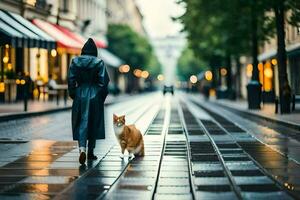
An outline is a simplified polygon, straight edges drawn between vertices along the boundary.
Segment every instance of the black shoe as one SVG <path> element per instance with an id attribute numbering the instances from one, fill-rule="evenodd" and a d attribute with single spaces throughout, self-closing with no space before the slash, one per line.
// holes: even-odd
<path id="1" fill-rule="evenodd" d="M 85 164 L 86 158 L 86 153 L 85 152 L 81 152 L 79 158 L 79 162 L 81 165 Z"/>
<path id="2" fill-rule="evenodd" d="M 88 154 L 88 160 L 97 160 L 99 158 L 93 154 Z"/>

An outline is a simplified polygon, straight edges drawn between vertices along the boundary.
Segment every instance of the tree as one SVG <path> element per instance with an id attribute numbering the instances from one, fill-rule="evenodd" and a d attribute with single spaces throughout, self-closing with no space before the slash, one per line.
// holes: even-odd
<path id="1" fill-rule="evenodd" d="M 117 55 L 127 63 L 133 69 L 139 68 L 144 69 L 150 61 L 152 53 L 152 48 L 146 39 L 142 37 L 132 30 L 129 26 L 120 24 L 110 24 L 108 27 L 107 39 L 109 44 L 108 49 Z"/>
<path id="2" fill-rule="evenodd" d="M 155 77 L 161 73 L 162 69 L 162 67 L 156 56 L 153 53 L 150 58 L 149 64 L 147 65 L 145 69 L 151 74 L 151 76 Z"/>
<path id="3" fill-rule="evenodd" d="M 117 55 L 129 65 L 132 73 L 135 70 L 134 69 L 148 70 L 152 76 L 157 75 L 160 71 L 160 65 L 155 56 L 152 47 L 146 38 L 142 37 L 131 29 L 128 25 L 118 24 L 110 24 L 108 27 L 107 39 L 109 44 L 108 49 L 112 52 Z M 139 90 L 136 78 L 131 72 L 128 75 L 129 81 L 127 91 L 131 92 L 133 88 L 135 90 Z"/>
<path id="4" fill-rule="evenodd" d="M 287 12 L 290 12 L 291 14 L 289 18 L 287 18 L 287 22 L 294 26 L 299 27 L 300 23 L 300 0 L 275 0 L 266 5 L 266 11 L 273 11 L 274 15 L 273 20 L 276 24 L 277 46 L 277 57 L 278 65 L 279 93 L 280 109 L 281 113 L 290 113 L 291 94 L 291 90 L 288 79 L 287 70 L 287 57 L 285 45 L 285 19 Z"/>
<path id="5" fill-rule="evenodd" d="M 188 39 L 194 52 L 208 62 L 219 66 L 224 62 L 230 69 L 230 58 L 233 57 L 237 58 L 242 55 L 251 55 L 253 68 L 252 81 L 258 83 L 258 47 L 266 41 L 270 39 L 276 33 L 278 41 L 278 51 L 277 56 L 279 72 L 280 90 L 288 97 L 290 94 L 286 70 L 286 58 L 284 34 L 284 19 L 286 11 L 291 13 L 288 22 L 293 25 L 299 27 L 300 25 L 300 0 L 275 0 L 271 1 L 267 0 L 214 0 L 210 1 L 200 0 L 179 0 L 178 2 L 186 5 L 186 13 L 177 19 L 184 23 L 184 29 L 188 34 Z M 281 91 L 280 98 L 281 108 L 282 112 L 290 112 L 284 108 L 289 108 L 289 102 L 288 98 L 283 98 L 283 94 Z M 257 101 L 253 107 L 259 108 L 260 101 Z M 214 61 L 217 57 L 221 57 L 221 62 Z M 260 85 L 255 89 L 260 92 Z M 215 66 L 210 65 L 214 71 Z M 275 13 L 273 17 L 271 13 Z"/>
<path id="6" fill-rule="evenodd" d="M 190 76 L 196 74 L 196 75 L 201 72 L 207 69 L 207 64 L 206 64 L 202 61 L 198 59 L 195 56 L 192 50 L 188 47 L 186 47 L 183 51 L 178 61 L 177 68 L 177 74 L 178 76 L 181 81 L 185 81 L 189 80 Z"/>
<path id="7" fill-rule="evenodd" d="M 227 69 L 227 85 L 229 92 L 232 88 L 231 81 L 231 62 L 232 58 L 237 58 L 244 54 L 250 54 L 251 45 L 255 49 L 257 49 L 258 43 L 268 38 L 264 31 L 267 27 L 267 24 L 260 29 L 256 27 L 254 35 L 252 30 L 251 23 L 251 1 L 243 0 L 216 0 L 212 1 L 198 0 L 182 0 L 178 2 L 185 4 L 187 9 L 184 15 L 178 18 L 184 25 L 184 29 L 188 34 L 188 38 L 191 44 L 191 46 L 196 55 L 200 55 L 202 59 L 209 63 L 214 73 L 214 81 L 216 85 L 215 79 L 218 75 L 220 66 L 225 66 Z M 261 11 L 260 6 L 256 6 L 254 17 L 256 24 L 266 21 L 264 13 Z M 257 50 L 253 56 L 257 62 Z M 255 39 L 251 44 L 251 37 Z"/>

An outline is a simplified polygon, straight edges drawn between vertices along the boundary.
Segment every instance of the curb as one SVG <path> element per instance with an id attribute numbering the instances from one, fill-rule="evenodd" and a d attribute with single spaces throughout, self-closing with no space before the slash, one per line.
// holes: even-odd
<path id="1" fill-rule="evenodd" d="M 47 110 L 39 111 L 26 112 L 12 113 L 8 113 L 1 116 L 0 117 L 0 122 L 4 122 L 12 120 L 20 119 L 28 117 L 34 117 L 42 115 L 50 114 L 58 112 L 67 111 L 72 109 L 72 106 L 65 106 L 67 107 L 56 108 Z M 116 100 L 112 100 L 104 103 L 105 107 L 106 106 L 121 102 L 129 100 L 132 96 L 124 96 L 126 97 L 119 98 Z"/>
<path id="2" fill-rule="evenodd" d="M 0 117 L 0 122 L 3 122 L 11 120 L 20 119 L 28 117 L 33 117 L 48 114 L 59 112 L 70 110 L 71 110 L 72 107 L 70 106 L 67 107 L 51 109 L 42 111 L 39 111 L 27 112 L 17 113 L 9 114 L 1 116 Z"/>
<path id="3" fill-rule="evenodd" d="M 262 119 L 268 121 L 272 123 L 277 123 L 282 125 L 293 129 L 298 130 L 300 131 L 300 125 L 297 124 L 292 122 L 282 121 L 284 120 L 275 119 L 261 115 L 257 114 L 254 113 L 249 111 L 237 109 L 222 103 L 216 102 L 212 102 L 210 103 L 216 104 L 220 106 L 223 106 L 224 108 L 232 111 L 239 114 L 245 114 L 254 117 Z"/>
<path id="4" fill-rule="evenodd" d="M 0 116 L 0 122 L 4 122 L 12 120 L 20 119 L 30 117 L 34 117 L 42 115 L 50 114 L 59 112 L 68 111 L 72 109 L 72 106 L 66 106 L 66 107 L 50 109 L 49 110 L 37 111 L 22 112 L 18 113 L 10 113 Z M 117 101 L 111 101 L 113 102 L 108 102 L 103 105 L 109 105 L 119 102 Z"/>

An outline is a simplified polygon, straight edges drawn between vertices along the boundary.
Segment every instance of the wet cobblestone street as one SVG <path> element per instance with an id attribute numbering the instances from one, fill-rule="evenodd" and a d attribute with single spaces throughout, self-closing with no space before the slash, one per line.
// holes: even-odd
<path id="1" fill-rule="evenodd" d="M 98 157 L 97 161 L 91 161 L 81 167 L 78 161 L 78 152 L 77 143 L 72 140 L 70 118 L 70 112 L 67 111 L 35 117 L 2 122 L 0 126 L 0 148 L 1 152 L 0 165 L 0 199 L 177 199 L 242 199 L 300 199 L 300 160 L 299 153 L 300 147 L 299 140 L 279 130 L 287 130 L 286 127 L 266 127 L 237 114 L 188 94 L 180 93 L 173 96 L 169 95 L 163 96 L 159 93 L 151 93 L 106 106 L 106 139 L 97 141 L 95 152 Z M 135 124 L 144 135 L 145 147 L 145 156 L 131 160 L 127 157 L 120 159 L 120 148 L 114 135 L 112 121 L 112 113 L 126 114 L 127 124 Z"/>

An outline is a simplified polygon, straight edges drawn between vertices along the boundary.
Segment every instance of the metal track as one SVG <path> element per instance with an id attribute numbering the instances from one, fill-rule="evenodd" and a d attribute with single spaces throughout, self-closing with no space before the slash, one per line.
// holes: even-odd
<path id="1" fill-rule="evenodd" d="M 189 162 L 188 163 L 189 171 L 189 175 L 190 179 L 189 179 L 191 187 L 191 191 L 192 193 L 193 199 L 196 199 L 195 192 L 196 194 L 196 190 L 194 181 L 193 181 L 194 179 L 192 178 L 194 175 L 192 168 L 191 160 L 192 160 L 191 154 L 191 150 L 188 144 L 187 152 L 188 150 L 188 158 Z M 180 104 L 178 102 L 178 108 L 179 114 L 184 131 L 184 133 L 186 140 L 188 143 L 189 144 L 190 142 L 188 135 L 188 131 L 185 119 L 184 120 L 184 115 L 183 110 Z"/>
<path id="2" fill-rule="evenodd" d="M 92 175 L 93 177 L 93 169 L 95 169 L 99 167 L 105 159 L 105 158 L 111 154 L 114 148 L 116 148 L 116 147 L 114 144 L 113 147 L 112 145 L 104 156 L 98 163 L 94 168 L 87 171 L 78 179 L 73 182 L 66 188 L 58 194 L 55 198 L 56 199 L 62 199 L 67 195 L 71 195 L 68 193 L 72 193 L 73 189 L 81 186 L 77 186 L 83 183 L 80 183 L 85 181 L 83 180 L 90 178 Z M 100 198 L 102 198 L 104 194 L 102 190 L 109 190 L 112 184 L 115 183 L 122 173 L 120 173 L 120 175 L 114 178 L 116 179 L 111 183 L 111 185 L 108 184 L 104 185 L 102 189 L 99 193 L 97 192 L 90 194 L 94 197 L 92 198 L 96 198 L 97 196 Z M 138 115 L 134 121 L 134 123 L 140 119 L 156 102 L 152 102 L 151 104 L 146 107 L 142 113 Z M 130 109 L 126 111 L 126 115 L 128 115 L 134 112 L 137 109 Z M 75 195 L 82 195 L 80 192 L 75 190 L 74 193 L 78 193 L 78 194 Z M 155 117 L 156 117 L 157 113 L 153 116 L 152 122 Z M 123 169 L 122 172 L 124 171 Z"/>
<path id="3" fill-rule="evenodd" d="M 187 145 L 187 139 L 185 135 L 185 130 L 183 126 L 184 121 L 179 111 L 179 106 L 177 100 L 172 102 L 171 116 L 168 131 L 164 138 L 164 148 L 160 163 L 160 164 L 157 182 L 155 187 L 155 191 L 153 195 L 153 199 L 184 199 L 188 200 L 195 199 L 194 195 L 194 191 L 192 185 L 191 176 L 190 156 L 189 149 Z"/>
<path id="4" fill-rule="evenodd" d="M 137 199 L 142 198 L 146 198 L 150 199 L 155 189 L 155 184 L 157 181 L 157 171 L 153 176 L 153 173 L 146 174 L 148 173 L 143 174 L 145 165 L 144 163 L 148 163 L 154 165 L 153 168 L 155 168 L 159 166 L 163 148 L 164 142 L 160 145 L 156 142 L 161 142 L 161 138 L 164 138 L 166 133 L 168 129 L 169 109 L 166 103 L 166 107 L 161 109 L 148 128 L 145 134 L 144 141 L 146 150 L 150 150 L 155 153 L 152 155 L 147 155 L 147 151 L 145 157 L 140 158 L 136 158 L 130 162 L 128 162 L 114 182 L 108 191 L 104 196 L 99 197 L 99 199 L 113 199 L 126 198 L 130 199 L 132 198 Z M 149 141 L 153 136 L 156 141 Z M 159 161 L 155 163 L 158 157 Z M 161 151 L 157 152 L 158 148 Z"/>
<path id="5" fill-rule="evenodd" d="M 195 118 L 195 119 L 201 127 L 206 135 L 207 135 L 215 151 L 218 158 L 218 159 L 222 165 L 224 171 L 228 179 L 231 184 L 230 186 L 235 193 L 238 199 L 243 199 L 242 196 L 241 191 L 226 164 L 222 156 L 218 147 L 215 142 L 211 136 L 209 132 L 206 128 L 202 123 L 201 121 Z M 191 115 L 192 117 L 192 114 L 183 102 L 182 104 L 181 102 L 185 115 Z"/>
<path id="6" fill-rule="evenodd" d="M 282 193 L 281 195 L 280 193 L 282 199 L 291 199 L 290 195 L 295 197 L 294 194 L 287 190 L 267 171 L 250 155 L 246 153 L 242 146 L 239 144 L 228 130 L 232 131 L 233 133 L 246 134 L 246 133 L 243 129 L 222 117 L 221 115 L 211 111 L 206 108 L 193 100 L 192 100 L 196 105 L 205 111 L 213 117 L 213 118 L 210 123 L 212 123 L 216 125 L 224 135 L 228 135 L 232 138 L 231 139 L 228 144 L 233 144 L 243 151 L 242 153 L 245 157 L 244 156 L 244 160 L 248 160 L 253 162 L 258 168 L 258 170 L 254 171 L 245 171 L 244 174 L 249 174 L 250 177 L 252 172 L 254 177 L 259 173 L 262 178 L 264 176 L 270 178 L 268 179 L 272 181 L 272 183 L 262 184 L 260 185 L 261 189 L 255 189 L 256 184 L 252 185 L 246 186 L 241 185 L 237 185 L 240 189 L 240 193 L 243 190 L 247 191 L 256 190 L 261 192 L 266 192 L 266 197 L 269 189 L 270 193 L 272 190 L 277 191 L 286 191 L 286 194 Z M 205 128 L 204 122 L 209 123 L 204 120 L 198 120 Z M 231 178 L 235 179 L 234 178 L 234 177 L 231 172 Z M 255 139 L 252 138 L 251 142 L 254 142 Z M 209 134 L 211 139 L 214 140 L 212 136 L 211 138 L 210 132 Z M 217 147 L 218 149 L 218 145 L 216 145 Z M 263 188 L 265 188 L 265 191 L 264 190 Z M 243 195 L 240 196 L 243 197 Z M 223 156 L 224 158 L 224 153 Z"/>
<path id="7" fill-rule="evenodd" d="M 108 199 L 172 199 L 176 198 L 189 200 L 194 199 L 194 194 L 192 188 L 190 164 L 190 154 L 187 147 L 185 132 L 182 125 L 183 121 L 178 112 L 178 103 L 173 101 L 171 104 L 171 99 L 167 97 L 165 110 L 161 110 L 150 126 L 145 135 L 144 139 L 145 143 L 145 147 L 148 152 L 144 158 L 137 158 L 130 162 L 126 166 L 107 193 L 107 194 L 101 198 Z M 150 153 L 157 150 L 157 153 L 152 154 Z M 161 115 L 163 111 L 165 115 Z M 143 168 L 149 168 L 148 170 Z"/>

